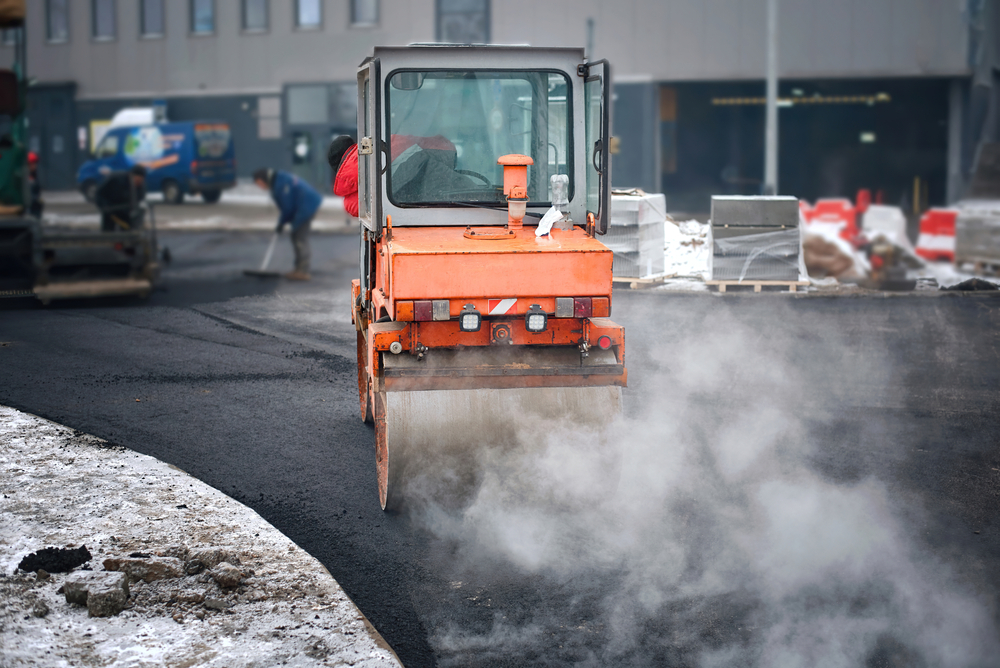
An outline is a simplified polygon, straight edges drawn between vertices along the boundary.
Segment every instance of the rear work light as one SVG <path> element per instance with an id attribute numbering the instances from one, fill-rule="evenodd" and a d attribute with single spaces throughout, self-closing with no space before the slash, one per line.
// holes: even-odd
<path id="1" fill-rule="evenodd" d="M 480 330 L 482 322 L 481 314 L 474 308 L 473 304 L 466 304 L 459 315 L 459 322 L 461 331 L 471 332 L 475 332 Z"/>
<path id="2" fill-rule="evenodd" d="M 525 316 L 525 326 L 528 332 L 536 333 L 544 331 L 547 326 L 547 315 L 538 304 L 532 304 Z"/>

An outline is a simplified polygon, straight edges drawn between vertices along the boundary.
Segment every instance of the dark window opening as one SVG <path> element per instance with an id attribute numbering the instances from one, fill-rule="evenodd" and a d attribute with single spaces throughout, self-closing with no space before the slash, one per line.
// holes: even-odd
<path id="1" fill-rule="evenodd" d="M 437 0 L 437 40 L 441 42 L 465 44 L 482 44 L 489 43 L 490 37 L 490 5 L 489 0 Z"/>
<path id="2" fill-rule="evenodd" d="M 93 0 L 92 5 L 92 35 L 95 40 L 113 40 L 116 36 L 116 5 L 115 0 Z"/>

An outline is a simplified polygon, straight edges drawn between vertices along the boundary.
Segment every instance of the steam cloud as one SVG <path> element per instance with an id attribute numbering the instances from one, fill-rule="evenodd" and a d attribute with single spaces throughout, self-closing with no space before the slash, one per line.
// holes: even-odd
<path id="1" fill-rule="evenodd" d="M 914 514 L 913 499 L 894 494 L 877 478 L 833 475 L 816 465 L 818 449 L 838 440 L 835 434 L 815 444 L 809 426 L 830 421 L 843 408 L 875 396 L 890 403 L 893 371 L 875 343 L 860 352 L 830 327 L 805 344 L 781 334 L 782 306 L 768 314 L 769 325 L 750 323 L 721 307 L 659 334 L 660 346 L 639 352 L 630 335 L 633 388 L 626 392 L 627 417 L 611 428 L 611 439 L 622 447 L 620 483 L 613 493 L 608 489 L 609 462 L 596 437 L 566 424 L 528 425 L 515 451 L 488 451 L 485 476 L 471 501 L 456 510 L 425 498 L 414 514 L 424 527 L 455 547 L 455 569 L 474 579 L 505 568 L 523 578 L 539 577 L 559 590 L 578 588 L 580 594 L 523 619 L 507 620 L 500 611 L 485 632 L 446 623 L 430 637 L 443 665 L 463 665 L 473 655 L 487 662 L 536 648 L 535 658 L 556 656 L 551 630 L 577 624 L 600 637 L 551 662 L 585 665 L 820 666 L 995 666 L 1000 650 L 990 601 L 950 571 L 948 564 L 919 546 L 903 531 L 902 513 Z M 840 437 L 846 458 L 870 448 L 899 448 L 890 433 L 868 439 L 860 435 Z M 581 622 L 577 607 L 599 611 Z"/>

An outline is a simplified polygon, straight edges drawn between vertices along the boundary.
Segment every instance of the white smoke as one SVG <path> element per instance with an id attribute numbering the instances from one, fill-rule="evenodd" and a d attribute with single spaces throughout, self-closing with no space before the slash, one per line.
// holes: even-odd
<path id="1" fill-rule="evenodd" d="M 989 603 L 950 572 L 948 564 L 923 551 L 901 527 L 901 502 L 878 478 L 833 481 L 813 464 L 820 444 L 811 441 L 809 424 L 834 418 L 860 388 L 879 386 L 882 401 L 892 402 L 886 358 L 869 342 L 863 357 L 831 328 L 805 343 L 750 326 L 720 307 L 700 320 L 674 324 L 667 342 L 646 351 L 629 350 L 634 388 L 626 394 L 628 417 L 612 427 L 612 441 L 622 446 L 620 481 L 613 493 L 606 482 L 617 474 L 596 437 L 567 425 L 531 426 L 517 451 L 490 454 L 476 495 L 459 510 L 444 508 L 428 498 L 414 516 L 439 537 L 458 545 L 457 559 L 473 573 L 499 565 L 561 581 L 608 577 L 618 583 L 601 595 L 603 647 L 583 665 L 633 665 L 654 661 L 668 650 L 650 646 L 651 634 L 661 645 L 665 637 L 695 663 L 705 666 L 753 665 L 791 667 L 881 665 L 971 666 L 996 664 L 1000 649 Z M 486 635 L 446 625 L 430 638 L 443 663 L 460 665 L 465 652 L 515 653 L 520 643 L 545 643 L 544 627 L 571 623 L 555 617 L 516 624 L 498 617 Z M 890 440 L 843 444 L 846 451 L 901 447 Z M 777 306 L 772 316 L 779 323 L 785 307 Z"/>

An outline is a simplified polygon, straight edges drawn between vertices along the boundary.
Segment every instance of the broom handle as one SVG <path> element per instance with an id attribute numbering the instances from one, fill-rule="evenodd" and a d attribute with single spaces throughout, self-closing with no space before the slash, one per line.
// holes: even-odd
<path id="1" fill-rule="evenodd" d="M 262 262 L 260 269 L 260 271 L 265 271 L 270 262 L 272 256 L 279 236 L 279 232 L 275 232 L 272 236 L 271 240 Z"/>

